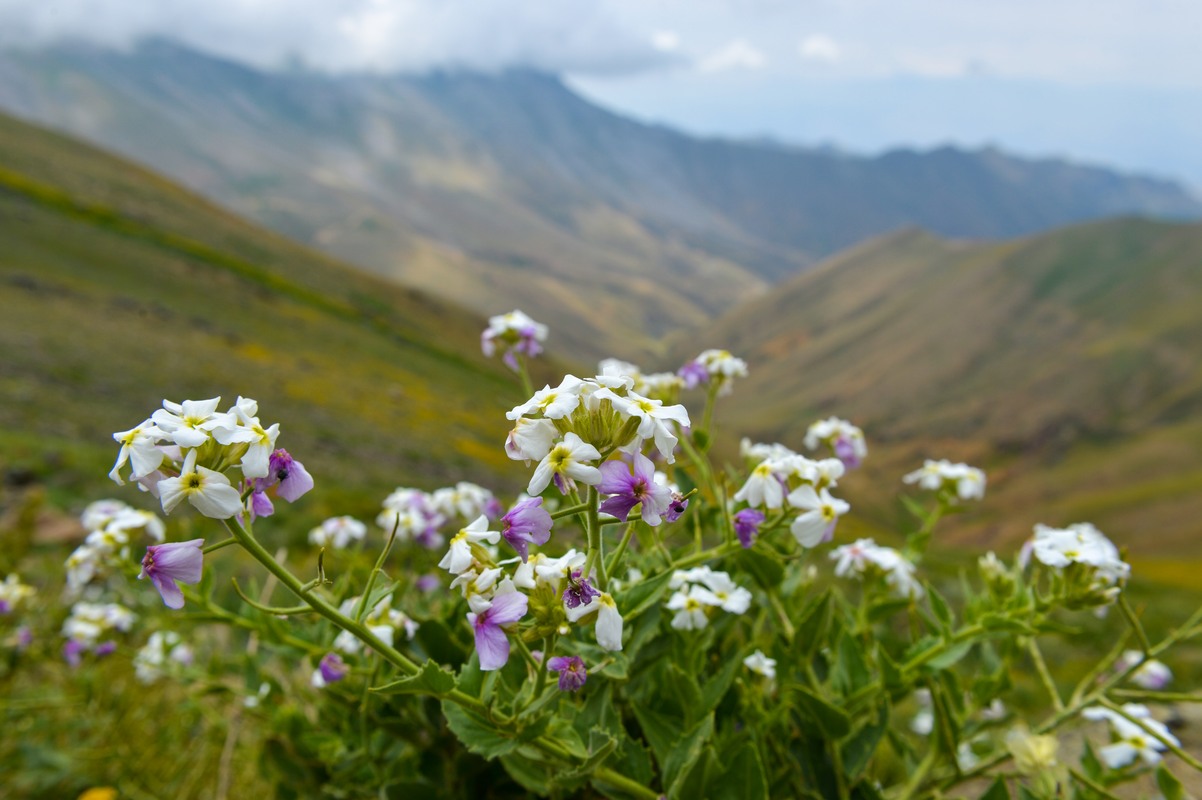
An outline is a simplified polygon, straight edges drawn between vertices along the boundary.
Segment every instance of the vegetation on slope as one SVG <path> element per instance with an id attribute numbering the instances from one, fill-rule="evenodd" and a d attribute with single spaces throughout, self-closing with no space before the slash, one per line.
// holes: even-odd
<path id="1" fill-rule="evenodd" d="M 504 420 L 495 415 L 495 397 L 520 394 L 502 368 L 480 357 L 478 334 L 484 322 L 471 313 L 365 275 L 248 225 L 141 169 L 40 129 L 0 117 L 0 311 L 0 347 L 6 354 L 0 374 L 0 434 L 5 472 L 10 482 L 44 481 L 73 501 L 109 492 L 104 475 L 116 453 L 110 434 L 138 423 L 127 409 L 152 409 L 163 399 L 249 396 L 260 400 L 264 419 L 281 421 L 289 447 L 329 489 L 307 508 L 314 516 L 343 510 L 366 514 L 397 484 L 438 485 L 467 477 L 492 478 L 503 460 Z"/>
<path id="2" fill-rule="evenodd" d="M 734 311 L 678 349 L 681 355 L 701 345 L 725 345 L 750 361 L 752 378 L 727 403 L 728 418 L 757 419 L 747 435 L 798 445 L 810 421 L 835 413 L 863 425 L 875 448 L 865 470 L 874 479 L 895 479 L 928 457 L 974 460 L 991 474 L 988 503 L 959 537 L 992 543 L 1025 537 L 1034 521 L 1063 524 L 1089 518 L 1122 543 L 1139 544 L 1138 553 L 1202 553 L 1198 521 L 1201 517 L 1202 371 L 1196 356 L 1202 330 L 1202 226 L 1122 219 L 1061 230 L 1030 239 L 994 244 L 950 242 L 910 229 L 855 249 L 786 284 L 773 294 Z M 1029 508 L 1035 519 L 1007 512 Z M 883 508 L 874 511 L 881 520 L 893 512 Z"/>

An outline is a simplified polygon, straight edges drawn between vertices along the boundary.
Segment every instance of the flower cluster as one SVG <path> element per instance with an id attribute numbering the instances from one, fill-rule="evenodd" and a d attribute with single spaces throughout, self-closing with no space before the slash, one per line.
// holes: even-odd
<path id="1" fill-rule="evenodd" d="M 752 595 L 748 590 L 735 584 L 728 573 L 713 570 L 706 565 L 684 570 L 676 570 L 669 579 L 669 588 L 675 591 L 664 606 L 669 610 L 676 612 L 671 622 L 672 627 L 679 630 L 698 630 L 706 627 L 711 617 L 719 610 L 738 615 L 744 614 L 751 605 Z"/>
<path id="2" fill-rule="evenodd" d="M 1130 574 L 1130 567 L 1123 559 L 1117 547 L 1091 523 L 1076 523 L 1062 529 L 1036 524 L 1033 538 L 1024 545 L 1020 560 L 1024 567 L 1032 557 L 1038 563 L 1050 569 L 1060 580 L 1057 584 L 1066 599 L 1075 605 L 1103 606 L 1113 601 Z"/>
<path id="3" fill-rule="evenodd" d="M 708 349 L 681 367 L 677 374 L 682 380 L 686 389 L 692 389 L 701 386 L 716 386 L 719 394 L 728 394 L 734 379 L 746 377 L 748 373 L 746 362 L 725 350 L 715 349 Z"/>
<path id="4" fill-rule="evenodd" d="M 876 544 L 874 540 L 866 538 L 847 545 L 840 546 L 831 551 L 830 558 L 836 562 L 834 573 L 840 577 L 854 577 L 864 580 L 882 579 L 896 597 L 918 599 L 924 595 L 924 589 L 915 576 L 915 565 L 897 550 Z"/>
<path id="5" fill-rule="evenodd" d="M 313 486 L 303 466 L 282 450 L 275 450 L 280 425 L 264 426 L 257 417 L 258 402 L 241 396 L 227 411 L 218 412 L 220 397 L 201 401 L 186 400 L 181 403 L 163 400 L 163 406 L 135 428 L 112 434 L 121 447 L 110 477 L 119 484 L 125 483 L 124 468 L 130 466 L 129 478 L 160 499 L 164 513 L 169 513 L 185 500 L 207 517 L 226 520 L 243 512 L 243 493 L 231 482 L 227 472 L 236 471 L 249 490 L 248 512 L 257 517 L 272 513 L 269 490 L 292 502 Z"/>
<path id="6" fill-rule="evenodd" d="M 177 633 L 170 631 L 155 631 L 150 636 L 146 644 L 138 651 L 133 660 L 136 677 L 143 683 L 150 684 L 170 673 L 176 673 L 183 667 L 191 666 L 193 659 L 193 652 Z"/>
<path id="7" fill-rule="evenodd" d="M 152 513 L 130 507 L 119 500 L 99 500 L 88 505 L 81 516 L 81 521 L 88 532 L 83 543 L 70 554 L 66 562 L 68 591 L 76 595 L 89 583 L 119 569 L 131 559 L 131 546 L 140 535 L 156 542 L 163 542 L 165 529 L 162 521 Z"/>
<path id="8" fill-rule="evenodd" d="M 356 542 L 361 542 L 365 539 L 367 528 L 365 524 L 350 516 L 340 516 L 324 520 L 321 524 L 311 530 L 308 537 L 311 544 L 320 547 L 328 547 L 335 550 L 344 550 Z"/>
<path id="9" fill-rule="evenodd" d="M 849 469 L 857 468 L 867 456 L 867 448 L 865 438 L 861 429 L 847 421 L 836 417 L 829 418 L 810 424 L 804 439 L 805 446 L 812 451 L 824 445 L 830 448 L 831 452 Z"/>
<path id="10" fill-rule="evenodd" d="M 378 638 L 390 647 L 394 644 L 396 631 L 403 631 L 406 639 L 412 640 L 416 634 L 419 624 L 401 611 L 392 608 L 392 595 L 384 595 L 378 599 L 373 607 L 365 610 L 362 623 Z M 350 632 L 342 631 L 334 640 L 333 647 L 340 652 L 350 655 L 359 654 L 363 649 L 363 643 Z M 361 597 L 351 597 L 342 602 L 339 609 L 341 614 L 355 618 Z"/>
<path id="11" fill-rule="evenodd" d="M 6 615 L 14 612 L 29 599 L 35 595 L 35 590 L 30 586 L 23 583 L 17 574 L 9 574 L 4 582 L 0 582 L 0 615 Z"/>
<path id="12" fill-rule="evenodd" d="M 632 453 L 641 450 L 645 441 L 653 441 L 661 457 L 674 464 L 679 426 L 687 427 L 690 423 L 687 411 L 680 405 L 668 405 L 633 392 L 633 379 L 620 375 L 602 375 L 592 379 L 581 379 L 568 374 L 556 388 L 546 386 L 525 403 L 515 407 L 506 416 L 515 423 L 506 440 L 506 452 L 512 460 L 538 463 L 526 490 L 532 496 L 539 495 L 553 482 L 563 495 L 575 490 L 577 481 L 594 487 L 602 482 L 603 475 L 597 464 L 619 449 Z"/>
<path id="13" fill-rule="evenodd" d="M 102 638 L 113 632 L 127 633 L 131 628 L 137 616 L 119 603 L 102 604 L 85 602 L 78 602 L 73 605 L 70 615 L 63 624 L 62 635 L 67 640 L 63 648 L 63 656 L 71 666 L 78 666 L 84 653 L 91 652 L 98 656 L 108 655 L 116 649 L 116 641 Z"/>
<path id="14" fill-rule="evenodd" d="M 685 386 L 685 381 L 680 375 L 671 372 L 643 373 L 636 365 L 616 359 L 605 359 L 598 364 L 599 375 L 619 377 L 624 376 L 630 378 L 633 382 L 631 388 L 635 393 L 652 399 L 657 399 L 666 404 L 678 403 L 680 392 Z"/>
<path id="15" fill-rule="evenodd" d="M 516 372 L 519 368 L 517 356 L 535 357 L 541 353 L 548 334 L 547 326 L 536 322 L 520 310 L 515 310 L 506 314 L 490 317 L 489 326 L 481 333 L 481 348 L 485 356 L 491 357 L 500 349 L 503 353 L 503 362 Z"/>
<path id="16" fill-rule="evenodd" d="M 1125 650 L 1114 666 L 1117 672 L 1125 672 L 1134 667 L 1130 675 L 1130 680 L 1140 687 L 1150 691 L 1158 691 L 1164 689 L 1172 680 L 1172 673 L 1168 666 L 1155 659 L 1149 659 L 1139 650 Z"/>
<path id="17" fill-rule="evenodd" d="M 457 520 L 467 521 L 482 516 L 495 520 L 502 511 L 502 506 L 490 490 L 473 483 L 462 481 L 451 487 L 444 487 L 429 493 L 413 488 L 399 487 L 384 500 L 383 509 L 376 519 L 376 524 L 388 534 L 395 530 L 399 541 L 413 541 L 426 548 L 433 549 L 440 547 L 445 541 L 442 532 L 445 526 Z"/>
<path id="18" fill-rule="evenodd" d="M 916 484 L 922 489 L 938 492 L 950 498 L 955 496 L 961 500 L 981 500 L 984 496 L 986 480 L 983 470 L 960 463 L 955 464 L 943 459 L 937 461 L 926 459 L 923 467 L 904 476 L 903 481 L 908 484 Z"/>
<path id="19" fill-rule="evenodd" d="M 733 498 L 736 503 L 746 503 L 748 508 L 782 512 L 787 501 L 788 510 L 797 512 L 789 528 L 800 545 L 811 548 L 832 539 L 838 518 L 850 510 L 849 504 L 832 496 L 829 491 L 844 474 L 844 463 L 836 458 L 813 460 L 792 451 L 782 445 L 747 445 L 742 450 L 753 456 L 768 453 L 752 470 L 746 481 Z M 755 516 L 744 515 L 740 519 L 736 514 L 736 525 L 743 525 L 746 538 L 753 538 L 749 526 L 755 521 Z"/>

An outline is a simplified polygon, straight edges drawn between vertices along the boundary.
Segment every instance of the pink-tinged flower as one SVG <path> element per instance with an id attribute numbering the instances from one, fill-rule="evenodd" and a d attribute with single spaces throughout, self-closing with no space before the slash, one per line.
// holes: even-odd
<path id="1" fill-rule="evenodd" d="M 549 659 L 547 663 L 548 669 L 559 673 L 558 688 L 562 691 L 577 691 L 584 685 L 587 679 L 587 669 L 582 659 L 577 656 L 565 657 L 561 656 Z"/>
<path id="2" fill-rule="evenodd" d="M 503 627 L 517 622 L 525 615 L 528 605 L 528 598 L 519 592 L 511 592 L 495 596 L 481 613 L 469 612 L 467 618 L 474 631 L 475 641 L 481 670 L 488 671 L 499 669 L 507 663 L 510 652 L 510 644 Z"/>
<path id="3" fill-rule="evenodd" d="M 754 543 L 758 535 L 760 525 L 765 521 L 765 512 L 750 508 L 746 508 L 735 514 L 733 519 L 735 532 L 743 548 L 750 548 Z"/>
<path id="4" fill-rule="evenodd" d="M 567 608 L 572 609 L 591 603 L 593 599 L 600 596 L 600 592 L 592 586 L 588 578 L 581 578 L 581 570 L 577 569 L 572 572 L 568 578 L 568 584 L 562 594 L 563 602 Z"/>
<path id="5" fill-rule="evenodd" d="M 277 485 L 277 494 L 290 503 L 294 502 L 314 487 L 314 481 L 300 461 L 296 460 L 284 449 L 277 449 L 271 455 L 269 461 L 269 474 L 265 480 L 270 481 L 269 485 Z"/>
<path id="6" fill-rule="evenodd" d="M 855 444 L 847 438 L 841 437 L 834 442 L 833 450 L 836 457 L 849 469 L 853 469 L 858 468 L 863 461 L 857 451 Z"/>
<path id="7" fill-rule="evenodd" d="M 74 639 L 70 639 L 63 645 L 62 652 L 63 657 L 69 666 L 74 667 L 78 667 L 82 660 L 82 656 L 88 649 L 86 644 L 80 641 Z"/>
<path id="8" fill-rule="evenodd" d="M 116 651 L 117 647 L 117 643 L 111 640 L 109 641 L 101 642 L 94 647 L 93 652 L 96 657 L 101 658 L 110 655 Z"/>
<path id="9" fill-rule="evenodd" d="M 544 500 L 540 497 L 523 500 L 502 517 L 502 526 L 501 535 L 519 554 L 523 562 L 527 561 L 529 544 L 543 545 L 549 540 L 552 518 L 542 506 Z"/>
<path id="10" fill-rule="evenodd" d="M 703 364 L 697 360 L 692 360 L 683 365 L 676 374 L 684 381 L 684 388 L 691 389 L 708 384 L 710 380 L 710 376 L 709 372 Z"/>
<path id="11" fill-rule="evenodd" d="M 274 505 L 271 500 L 265 492 L 255 490 L 250 497 L 249 505 L 251 520 L 261 517 L 270 517 L 274 512 Z"/>
<path id="12" fill-rule="evenodd" d="M 641 505 L 641 517 L 649 525 L 659 525 L 672 500 L 671 489 L 654 481 L 655 470 L 652 461 L 640 453 L 635 453 L 631 467 L 622 461 L 606 461 L 600 468 L 602 479 L 597 488 L 600 492 L 611 496 L 601 503 L 599 510 L 625 522 L 634 506 Z"/>
<path id="13" fill-rule="evenodd" d="M 201 548 L 204 542 L 203 538 L 189 541 L 149 546 L 142 562 L 143 568 L 139 578 L 149 577 L 161 595 L 166 606 L 175 609 L 183 608 L 185 598 L 175 581 L 193 585 L 200 581 L 202 575 L 203 555 Z"/>
<path id="14" fill-rule="evenodd" d="M 428 574 L 421 575 L 416 581 L 416 586 L 418 590 L 424 593 L 428 593 L 437 590 L 441 585 L 441 578 L 435 574 Z"/>
<path id="15" fill-rule="evenodd" d="M 689 502 L 687 498 L 679 492 L 673 492 L 669 505 L 663 516 L 665 521 L 671 523 L 677 521 L 687 508 Z"/>
<path id="16" fill-rule="evenodd" d="M 350 669 L 336 652 L 328 652 L 321 660 L 311 679 L 311 684 L 318 689 L 341 680 L 348 674 Z"/>

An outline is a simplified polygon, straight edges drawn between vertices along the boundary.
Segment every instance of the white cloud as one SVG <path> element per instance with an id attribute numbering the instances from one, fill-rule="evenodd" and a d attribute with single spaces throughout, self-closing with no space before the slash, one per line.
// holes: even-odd
<path id="1" fill-rule="evenodd" d="M 737 39 L 730 42 L 699 61 L 697 67 L 700 72 L 707 73 L 726 71 L 736 69 L 760 69 L 767 65 L 767 56 L 744 39 Z"/>
<path id="2" fill-rule="evenodd" d="M 671 52 L 677 50 L 680 44 L 680 38 L 677 32 L 668 30 L 659 31 L 652 35 L 651 40 L 652 46 L 656 49 L 663 52 Z"/>
<path id="3" fill-rule="evenodd" d="M 798 49 L 799 55 L 805 60 L 829 63 L 838 62 L 842 56 L 842 48 L 835 40 L 823 34 L 815 34 L 806 37 L 800 43 Z"/>
<path id="4" fill-rule="evenodd" d="M 515 4 L 509 0 L 0 0 L 0 44 L 35 44 L 62 38 L 77 38 L 124 48 L 148 36 L 168 37 L 208 52 L 263 67 L 273 67 L 298 58 L 314 68 L 329 70 L 420 71 L 435 67 L 463 67 L 492 70 L 519 65 L 552 71 L 599 75 L 627 74 L 670 65 L 680 60 L 625 23 L 608 5 L 587 0 L 561 0 Z"/>

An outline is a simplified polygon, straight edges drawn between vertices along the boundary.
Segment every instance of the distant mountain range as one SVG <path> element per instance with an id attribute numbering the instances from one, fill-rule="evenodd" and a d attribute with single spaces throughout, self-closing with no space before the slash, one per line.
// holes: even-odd
<path id="1" fill-rule="evenodd" d="M 0 477 L 9 482 L 37 481 L 49 487 L 56 502 L 73 505 L 118 491 L 106 477 L 117 452 L 110 433 L 135 426 L 165 399 L 202 399 L 220 394 L 230 404 L 240 394 L 259 400 L 263 420 L 282 423 L 281 444 L 307 465 L 319 487 L 296 514 L 313 523 L 334 514 L 370 515 L 396 485 L 440 486 L 471 478 L 502 486 L 516 482 L 501 448 L 508 425 L 504 413 L 522 392 L 499 362 L 485 360 L 478 351 L 482 318 L 419 292 L 399 287 L 247 223 L 140 167 L 61 136 L 0 114 L 0 388 Z"/>
<path id="2" fill-rule="evenodd" d="M 957 540 L 985 544 L 1018 543 L 1038 521 L 1058 525 L 1091 520 L 1138 556 L 1202 557 L 1202 274 L 1202 224 L 1173 224 L 1136 219 L 1120 219 L 1075 226 L 1020 240 L 994 244 L 953 242 L 916 230 L 899 232 L 847 251 L 725 315 L 713 325 L 681 337 L 674 354 L 683 359 L 705 346 L 725 346 L 750 361 L 750 377 L 720 403 L 719 419 L 756 439 L 800 446 L 808 423 L 835 413 L 864 426 L 871 446 L 864 477 L 855 476 L 848 499 L 882 524 L 895 521 L 883 489 L 928 458 L 966 459 L 987 469 L 991 481 L 986 502 L 954 530 Z"/>
<path id="3" fill-rule="evenodd" d="M 992 150 L 899 151 L 873 158 L 767 144 L 701 139 L 632 121 L 589 104 L 549 75 L 519 71 L 490 75 L 455 73 L 386 77 L 264 73 L 156 40 L 125 54 L 78 45 L 0 54 L 0 108 L 69 131 L 148 164 L 251 219 L 388 277 L 492 313 L 518 306 L 551 326 L 564 353 L 641 358 L 656 350 L 658 339 L 670 331 L 699 326 L 843 247 L 909 224 L 955 238 L 1002 238 L 1118 213 L 1197 218 L 1202 206 L 1178 184 L 1050 160 L 1023 160 Z"/>

